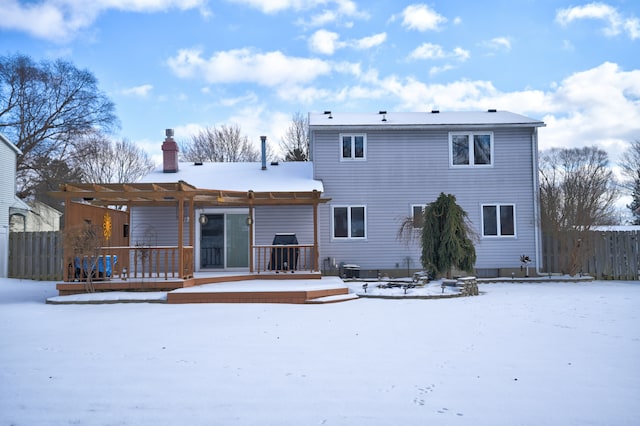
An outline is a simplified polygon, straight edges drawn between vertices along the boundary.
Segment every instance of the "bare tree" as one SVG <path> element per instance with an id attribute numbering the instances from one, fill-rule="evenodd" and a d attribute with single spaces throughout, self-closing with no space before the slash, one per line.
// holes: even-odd
<path id="1" fill-rule="evenodd" d="M 154 168 L 154 164 L 146 152 L 127 139 L 121 139 L 117 141 L 113 141 L 104 134 L 97 132 L 84 137 L 81 142 L 76 143 L 74 162 L 82 174 L 82 181 L 93 183 L 128 183 L 137 181 L 149 173 Z"/>
<path id="2" fill-rule="evenodd" d="M 73 140 L 97 129 L 109 130 L 117 124 L 113 103 L 98 88 L 97 80 L 90 71 L 77 69 L 73 64 L 60 60 L 52 62 L 45 61 L 37 63 L 26 55 L 0 56 L 0 129 L 24 154 L 18 158 L 17 167 L 18 194 L 23 198 L 34 193 L 35 189 L 39 184 L 40 167 L 48 162 L 42 159 L 65 161 L 71 154 Z"/>
<path id="3" fill-rule="evenodd" d="M 622 188 L 632 196 L 632 202 L 626 207 L 630 209 L 633 216 L 633 225 L 640 225 L 640 140 L 635 140 L 627 150 L 622 155 L 619 163 L 624 180 L 620 183 Z"/>
<path id="4" fill-rule="evenodd" d="M 182 144 L 181 149 L 183 159 L 187 161 L 226 162 L 246 162 L 259 161 L 261 154 L 259 150 L 251 144 L 247 136 L 242 134 L 238 125 L 229 126 L 223 125 L 219 127 L 206 128 L 191 138 L 190 142 Z"/>
<path id="5" fill-rule="evenodd" d="M 586 147 L 582 148 L 562 149 L 555 148 L 542 153 L 539 164 L 541 225 L 543 233 L 556 241 L 565 259 L 562 270 L 574 276 L 579 270 L 582 259 L 586 254 L 586 248 L 582 244 L 586 232 L 590 231 L 593 226 L 614 224 L 617 218 L 615 204 L 618 197 L 618 192 L 612 171 L 608 167 L 608 156 L 606 152 L 595 147 Z"/>
<path id="6" fill-rule="evenodd" d="M 85 283 L 85 290 L 90 293 L 96 292 L 93 281 L 98 273 L 98 266 L 99 256 L 101 248 L 104 244 L 104 239 L 101 227 L 87 223 L 79 224 L 63 230 L 63 248 L 66 258 L 66 264 L 72 265 L 72 269 L 73 277 L 68 277 L 70 280 L 76 278 Z"/>
<path id="7" fill-rule="evenodd" d="M 310 147 L 308 126 L 309 128 L 308 118 L 298 111 L 292 115 L 292 121 L 280 143 L 280 146 L 284 154 L 284 161 L 309 161 L 309 149 Z"/>

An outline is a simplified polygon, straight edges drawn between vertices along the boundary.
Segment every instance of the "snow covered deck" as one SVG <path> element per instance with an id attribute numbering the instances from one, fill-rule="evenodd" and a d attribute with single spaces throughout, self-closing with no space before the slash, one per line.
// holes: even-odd
<path id="1" fill-rule="evenodd" d="M 149 295 L 149 301 L 173 303 L 325 303 L 354 299 L 358 297 L 350 293 L 347 286 L 338 277 L 321 277 L 319 272 L 297 271 L 293 273 L 251 273 L 233 272 L 211 273 L 196 273 L 194 277 L 186 280 L 176 279 L 160 280 L 156 279 L 120 280 L 98 281 L 91 283 L 96 293 L 88 293 L 85 282 L 59 283 L 55 285 L 60 297 L 50 303 L 99 303 L 112 303 L 125 300 L 145 301 L 145 294 Z M 167 296 L 158 300 L 158 291 Z M 69 297 L 74 295 L 81 295 L 82 297 Z"/>

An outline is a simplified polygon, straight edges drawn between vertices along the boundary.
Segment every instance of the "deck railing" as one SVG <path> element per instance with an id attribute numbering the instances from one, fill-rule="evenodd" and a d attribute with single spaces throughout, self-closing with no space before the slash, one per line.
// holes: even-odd
<path id="1" fill-rule="evenodd" d="M 65 281 L 87 281 L 90 274 L 92 280 L 126 279 L 185 279 L 193 276 L 194 255 L 193 246 L 183 246 L 183 270 L 180 274 L 179 248 L 175 246 L 122 246 L 120 247 L 104 247 L 100 248 L 97 256 L 90 256 L 76 257 L 69 265 L 66 272 Z"/>
<path id="2" fill-rule="evenodd" d="M 313 245 L 253 245 L 255 273 L 268 272 L 318 271 L 316 263 L 315 253 Z"/>

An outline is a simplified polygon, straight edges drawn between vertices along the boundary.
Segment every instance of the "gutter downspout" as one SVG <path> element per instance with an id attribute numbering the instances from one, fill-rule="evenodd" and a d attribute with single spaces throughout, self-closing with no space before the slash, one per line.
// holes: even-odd
<path id="1" fill-rule="evenodd" d="M 534 232 L 535 250 L 536 252 L 535 257 L 536 261 L 535 268 L 537 276 L 543 275 L 540 269 L 542 257 L 541 248 L 541 229 L 539 204 L 538 161 L 538 136 L 537 127 L 533 127 L 532 137 L 532 157 L 533 191 L 534 217 Z"/>

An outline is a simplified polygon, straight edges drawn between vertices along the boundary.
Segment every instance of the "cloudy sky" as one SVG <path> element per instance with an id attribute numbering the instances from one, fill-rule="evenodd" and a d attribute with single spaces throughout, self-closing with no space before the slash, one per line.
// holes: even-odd
<path id="1" fill-rule="evenodd" d="M 430 111 L 434 106 L 442 110 L 508 110 L 544 120 L 548 126 L 541 131 L 540 148 L 596 145 L 609 151 L 613 161 L 629 142 L 640 138 L 640 2 L 633 0 L 597 2 L 553 0 L 435 0 L 423 3 L 398 0 L 91 0 L 0 0 L 0 54 L 26 53 L 36 60 L 62 58 L 91 71 L 99 80 L 99 86 L 115 102 L 121 123 L 120 136 L 136 141 L 158 159 L 165 128 L 175 128 L 177 140 L 186 140 L 197 128 L 236 123 L 257 145 L 263 133 L 276 145 L 295 112 L 324 111 Z"/>

